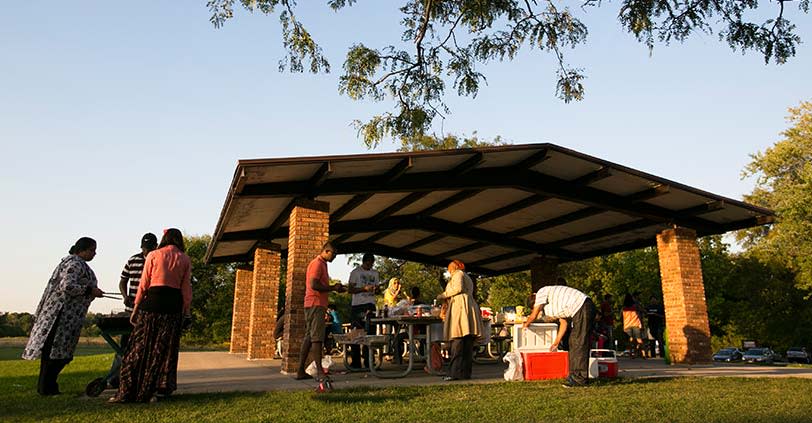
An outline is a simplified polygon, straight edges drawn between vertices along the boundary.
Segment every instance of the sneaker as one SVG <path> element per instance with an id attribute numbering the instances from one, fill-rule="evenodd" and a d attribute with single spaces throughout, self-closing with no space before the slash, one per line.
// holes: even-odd
<path id="1" fill-rule="evenodd" d="M 441 379 L 444 381 L 453 381 L 458 380 L 457 378 L 449 376 L 445 376 Z"/>
<path id="2" fill-rule="evenodd" d="M 567 377 L 565 381 L 562 383 L 562 387 L 567 388 L 573 388 L 584 387 L 587 385 L 584 383 L 579 383 L 575 381 L 570 377 Z"/>

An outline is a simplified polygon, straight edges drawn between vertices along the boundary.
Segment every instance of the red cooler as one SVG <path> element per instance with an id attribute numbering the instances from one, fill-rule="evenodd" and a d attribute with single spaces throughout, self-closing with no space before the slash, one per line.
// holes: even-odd
<path id="1" fill-rule="evenodd" d="M 598 362 L 599 378 L 616 378 L 618 375 L 618 362 L 615 358 L 611 361 L 607 361 L 599 360 Z"/>
<path id="2" fill-rule="evenodd" d="M 524 376 L 524 380 L 562 379 L 568 376 L 568 352 L 522 352 Z"/>
<path id="3" fill-rule="evenodd" d="M 590 362 L 589 377 L 594 378 L 598 377 L 603 378 L 616 378 L 618 375 L 618 361 L 614 350 L 602 349 L 590 350 Z"/>

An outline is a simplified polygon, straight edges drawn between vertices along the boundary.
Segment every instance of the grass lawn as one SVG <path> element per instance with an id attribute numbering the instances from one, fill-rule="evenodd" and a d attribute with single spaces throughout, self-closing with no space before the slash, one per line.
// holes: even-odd
<path id="1" fill-rule="evenodd" d="M 89 381 L 106 373 L 113 354 L 78 355 L 60 376 L 61 396 L 41 398 L 34 392 L 39 363 L 7 359 L 0 362 L 0 421 L 124 422 L 161 422 L 190 421 L 199 422 L 248 421 L 287 422 L 453 422 L 517 422 L 645 421 L 734 422 L 763 421 L 799 422 L 812 420 L 812 379 L 701 378 L 644 380 L 622 380 L 600 383 L 583 389 L 564 389 L 555 381 L 469 385 L 457 384 L 438 386 L 340 390 L 319 396 L 311 391 L 180 395 L 155 404 L 108 405 L 105 398 L 88 398 L 80 396 Z"/>

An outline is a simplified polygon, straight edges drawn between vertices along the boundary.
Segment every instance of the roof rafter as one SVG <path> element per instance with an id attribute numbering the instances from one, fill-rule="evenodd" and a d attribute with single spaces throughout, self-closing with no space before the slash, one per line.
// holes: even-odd
<path id="1" fill-rule="evenodd" d="M 539 194 L 645 218 L 655 221 L 673 222 L 682 226 L 697 229 L 709 227 L 711 223 L 699 218 L 680 216 L 676 211 L 634 200 L 630 201 L 622 196 L 528 170 L 517 170 L 509 167 L 499 168 L 473 169 L 464 176 L 454 176 L 444 172 L 426 172 L 404 175 L 391 183 L 381 186 L 375 178 L 360 177 L 331 179 L 326 181 L 320 190 L 320 195 L 336 195 L 357 192 L 365 193 L 388 192 L 408 192 L 431 191 L 436 189 L 438 180 L 445 180 L 448 184 L 469 190 L 492 188 L 513 188 L 522 189 Z M 284 196 L 299 191 L 295 183 L 285 184 L 264 184 L 246 185 L 243 191 L 247 195 Z"/>
<path id="2" fill-rule="evenodd" d="M 522 239 L 508 238 L 501 234 L 477 228 L 471 228 L 461 224 L 437 218 L 414 215 L 391 217 L 377 222 L 367 219 L 337 222 L 331 226 L 331 232 L 336 233 L 347 233 L 387 231 L 411 229 L 418 229 L 455 237 L 477 241 L 487 242 L 491 245 L 497 245 L 554 256 L 565 257 L 570 256 L 566 251 L 546 248 L 542 245 Z"/>
<path id="3" fill-rule="evenodd" d="M 370 253 L 391 258 L 395 258 L 422 263 L 442 267 L 446 267 L 449 261 L 440 257 L 405 251 L 405 250 L 375 243 L 370 243 L 362 241 L 358 242 L 347 243 L 343 245 L 343 251 L 350 253 Z M 492 270 L 482 268 L 466 266 L 466 270 L 476 273 L 483 274 L 495 274 Z"/>

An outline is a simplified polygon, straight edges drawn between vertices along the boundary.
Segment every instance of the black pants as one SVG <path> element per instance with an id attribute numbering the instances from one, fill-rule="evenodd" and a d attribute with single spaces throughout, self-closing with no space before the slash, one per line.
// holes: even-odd
<path id="1" fill-rule="evenodd" d="M 596 312 L 594 304 L 590 298 L 587 298 L 582 306 L 572 319 L 572 329 L 568 354 L 569 362 L 569 377 L 576 383 L 584 384 L 588 383 L 589 345 L 590 334 L 592 333 L 593 325 Z"/>
<path id="2" fill-rule="evenodd" d="M 37 387 L 37 392 L 41 395 L 54 395 L 59 394 L 59 387 L 57 380 L 60 373 L 72 359 L 51 359 L 50 356 L 54 339 L 60 319 L 59 316 L 51 329 L 41 351 L 41 364 Z"/>
<path id="3" fill-rule="evenodd" d="M 663 357 L 663 333 L 663 329 L 662 325 L 653 325 L 649 324 L 649 331 L 654 339 L 649 341 L 650 357 L 657 357 L 657 348 L 655 344 L 655 340 L 659 345 L 660 352 L 658 356 Z"/>
<path id="4" fill-rule="evenodd" d="M 449 376 L 458 379 L 470 379 L 472 371 L 474 346 L 474 335 L 467 335 L 460 338 L 453 338 L 450 343 L 449 351 L 450 357 L 450 363 Z"/>
<path id="5" fill-rule="evenodd" d="M 364 329 L 367 334 L 373 334 L 373 329 L 366 314 L 375 312 L 375 304 L 363 304 L 361 305 L 351 306 L 351 327 Z M 350 366 L 357 368 L 369 368 L 369 356 L 367 347 L 363 347 L 363 355 L 362 352 L 362 347 L 359 345 L 348 345 L 350 356 Z M 363 356 L 363 366 L 361 362 L 362 354 Z"/>

